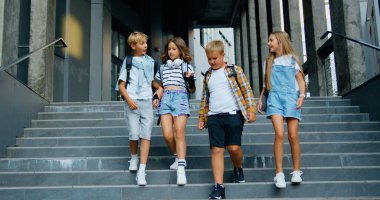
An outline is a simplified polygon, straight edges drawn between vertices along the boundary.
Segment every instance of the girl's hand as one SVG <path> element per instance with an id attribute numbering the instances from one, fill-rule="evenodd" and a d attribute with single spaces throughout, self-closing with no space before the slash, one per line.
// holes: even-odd
<path id="1" fill-rule="evenodd" d="M 258 102 L 257 107 L 259 113 L 261 114 L 265 113 L 262 111 L 262 102 L 261 97 Z"/>
<path id="2" fill-rule="evenodd" d="M 198 122 L 198 128 L 201 130 L 203 130 L 205 126 L 205 125 L 203 121 L 199 121 L 201 122 Z"/>
<path id="3" fill-rule="evenodd" d="M 305 97 L 301 96 L 300 96 L 297 101 L 297 105 L 296 109 L 298 110 L 299 109 L 303 106 L 304 100 Z"/>
<path id="4" fill-rule="evenodd" d="M 155 99 L 154 101 L 153 99 L 153 107 L 156 108 L 158 107 L 160 99 L 159 101 L 159 99 Z"/>
<path id="5" fill-rule="evenodd" d="M 138 105 L 137 104 L 134 100 L 130 99 L 127 99 L 126 102 L 127 102 L 129 107 L 131 110 L 135 110 L 138 109 Z"/>

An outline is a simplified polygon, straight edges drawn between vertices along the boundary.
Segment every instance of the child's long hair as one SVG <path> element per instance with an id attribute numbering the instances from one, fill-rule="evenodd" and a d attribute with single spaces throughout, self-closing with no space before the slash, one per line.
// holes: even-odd
<path id="1" fill-rule="evenodd" d="M 277 32 L 273 32 L 269 35 L 273 35 L 276 38 L 278 42 L 278 47 L 283 51 L 277 56 L 288 55 L 292 55 L 300 67 L 302 73 L 304 77 L 304 74 L 302 68 L 302 64 L 300 61 L 293 48 L 292 43 L 288 34 L 288 33 L 280 31 L 275 31 Z M 271 89 L 270 78 L 272 69 L 272 65 L 275 58 L 276 58 L 276 54 L 273 52 L 269 52 L 269 54 L 266 60 L 266 70 L 264 80 L 267 92 Z"/>
<path id="2" fill-rule="evenodd" d="M 187 62 L 190 62 L 192 59 L 192 55 L 191 57 L 190 51 L 185 42 L 181 37 L 176 37 L 169 39 L 165 46 L 165 49 L 161 56 L 161 59 L 164 64 L 167 60 L 170 60 L 170 58 L 168 54 L 168 47 L 170 42 L 172 42 L 176 45 L 180 52 L 180 59 L 182 59 Z"/>

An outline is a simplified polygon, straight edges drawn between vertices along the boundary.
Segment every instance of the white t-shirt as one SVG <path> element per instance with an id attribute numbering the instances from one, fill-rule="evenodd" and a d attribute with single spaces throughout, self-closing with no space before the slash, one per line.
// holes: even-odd
<path id="1" fill-rule="evenodd" d="M 129 79 L 129 83 L 127 86 L 127 91 L 129 96 L 133 99 L 148 99 L 152 98 L 153 95 L 152 90 L 151 83 L 148 83 L 144 75 L 144 79 L 143 84 L 141 89 L 140 94 L 138 94 L 136 93 L 137 89 L 139 73 L 138 72 L 139 70 L 135 67 L 132 64 L 132 67 L 130 71 Z M 126 73 L 125 66 L 123 66 L 124 70 L 120 72 L 120 73 L 118 80 L 118 84 L 120 80 L 126 81 Z M 144 58 L 142 57 L 133 57 L 133 59 L 138 59 L 142 60 Z"/>
<path id="2" fill-rule="evenodd" d="M 285 55 L 275 58 L 272 64 L 272 66 L 275 65 L 289 66 L 290 67 L 294 67 L 295 72 L 295 75 L 296 73 L 301 71 L 300 67 L 296 61 L 294 65 L 294 66 L 292 64 L 292 55 Z M 299 91 L 299 86 L 297 81 L 295 77 L 295 85 L 296 91 Z M 266 69 L 266 61 L 264 64 L 264 73 Z M 264 86 L 265 88 L 265 84 L 264 82 Z"/>
<path id="3" fill-rule="evenodd" d="M 210 78 L 208 82 L 208 89 L 210 93 L 209 106 L 209 110 L 208 115 L 211 115 L 221 113 L 232 113 L 235 111 L 240 110 L 238 105 L 234 97 L 234 95 L 229 83 L 228 79 L 224 73 L 224 67 L 217 70 L 213 70 L 212 69 Z"/>

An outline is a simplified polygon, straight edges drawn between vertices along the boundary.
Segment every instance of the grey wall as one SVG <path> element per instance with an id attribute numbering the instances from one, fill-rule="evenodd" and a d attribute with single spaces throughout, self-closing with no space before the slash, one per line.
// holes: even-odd
<path id="1" fill-rule="evenodd" d="M 5 72 L 6 73 L 0 73 L 0 140 L 0 157 L 4 157 L 6 152 L 6 146 L 12 146 L 16 144 L 16 137 L 23 135 L 23 127 L 30 127 L 31 121 L 32 119 L 36 119 L 37 113 L 43 109 L 43 106 L 48 104 L 48 102 L 38 95 L 32 91 L 9 74 Z"/>
<path id="2" fill-rule="evenodd" d="M 53 101 L 57 102 L 62 101 L 89 101 L 89 87 L 90 43 L 90 31 L 91 9 L 91 3 L 87 0 L 68 0 L 66 1 L 57 1 L 56 30 L 56 37 L 63 37 L 69 47 L 55 52 L 61 57 L 55 64 L 54 80 L 66 80 L 66 82 L 54 81 L 54 96 Z"/>
<path id="3" fill-rule="evenodd" d="M 369 113 L 370 115 L 370 119 L 373 120 L 380 121 L 380 103 L 379 105 L 380 94 L 379 92 L 375 92 L 380 90 L 380 75 L 376 76 L 365 83 L 359 86 L 354 89 L 343 95 L 342 94 L 343 98 L 351 99 L 352 104 L 355 105 L 359 105 L 360 107 L 360 111 L 365 113 Z"/>

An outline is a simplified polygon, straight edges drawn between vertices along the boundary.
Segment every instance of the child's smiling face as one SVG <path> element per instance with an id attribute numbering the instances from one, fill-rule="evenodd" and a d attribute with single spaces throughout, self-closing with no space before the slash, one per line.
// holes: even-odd
<path id="1" fill-rule="evenodd" d="M 268 39 L 268 45 L 270 52 L 278 54 L 279 50 L 280 50 L 279 45 L 279 43 L 276 37 L 272 34 L 271 34 Z"/>
<path id="2" fill-rule="evenodd" d="M 171 42 L 168 45 L 168 54 L 171 60 L 176 60 L 174 59 L 180 58 L 180 51 L 178 47 L 177 47 L 175 43 Z"/>

